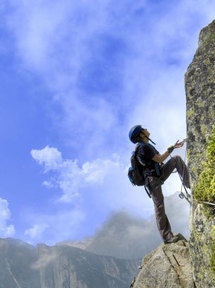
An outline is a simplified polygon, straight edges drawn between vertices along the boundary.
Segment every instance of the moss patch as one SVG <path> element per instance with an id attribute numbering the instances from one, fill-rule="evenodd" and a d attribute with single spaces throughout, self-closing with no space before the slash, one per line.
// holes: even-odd
<path id="1" fill-rule="evenodd" d="M 212 133 L 209 140 L 207 147 L 206 156 L 206 161 L 201 164 L 203 168 L 196 186 L 193 193 L 195 199 L 200 202 L 203 201 L 215 203 L 215 127 L 213 127 Z M 215 281 L 215 226 L 211 223 L 214 223 L 214 217 L 215 211 L 214 206 L 206 205 L 202 205 L 202 211 L 204 214 L 201 219 L 206 219 L 207 223 L 203 223 L 203 227 L 209 226 L 207 230 L 200 234 L 205 237 L 205 234 L 209 235 L 208 240 L 204 241 L 199 239 L 199 233 L 193 230 L 193 235 L 195 240 L 198 244 L 199 252 L 200 255 L 204 255 L 205 263 L 208 262 L 208 273 L 212 276 L 210 276 L 213 282 Z M 205 274 L 205 271 L 202 271 L 205 269 L 204 264 L 202 270 L 200 269 L 199 274 L 199 280 L 201 276 Z M 210 222 L 212 226 L 210 226 L 209 223 Z"/>
<path id="2" fill-rule="evenodd" d="M 202 163 L 203 167 L 203 169 L 199 177 L 199 179 L 198 183 L 195 188 L 193 194 L 195 199 L 201 201 L 207 201 L 215 203 L 215 128 L 214 126 L 207 148 L 207 161 Z"/>

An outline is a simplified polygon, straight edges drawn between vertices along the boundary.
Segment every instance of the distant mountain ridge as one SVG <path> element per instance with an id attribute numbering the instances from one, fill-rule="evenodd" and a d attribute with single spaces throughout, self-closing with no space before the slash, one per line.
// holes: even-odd
<path id="1" fill-rule="evenodd" d="M 108 219 L 93 237 L 86 238 L 79 241 L 66 241 L 60 242 L 53 246 L 48 246 L 44 244 L 40 244 L 35 247 L 20 240 L 12 239 L 0 239 L 0 288 L 96 288 L 127 288 L 138 271 L 137 267 L 140 265 L 142 257 L 148 253 L 155 247 L 160 244 L 161 240 L 153 217 L 147 220 L 135 217 L 122 211 L 119 211 Z M 179 199 L 177 193 L 166 198 L 167 212 L 175 229 L 183 233 L 187 231 L 185 223 L 189 208 L 187 204 Z M 179 217 L 183 210 L 183 216 Z"/>
<path id="2" fill-rule="evenodd" d="M 63 245 L 51 246 L 40 244 L 35 247 L 21 241 L 13 239 L 0 239 L 0 288 L 68 288 L 72 287 L 77 288 L 127 288 L 137 271 L 139 260 L 129 260 L 119 259 L 112 257 L 96 255 L 78 248 Z"/>

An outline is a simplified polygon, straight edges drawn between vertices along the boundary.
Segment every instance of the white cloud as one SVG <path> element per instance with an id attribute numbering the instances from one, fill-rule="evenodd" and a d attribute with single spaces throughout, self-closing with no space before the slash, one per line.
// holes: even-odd
<path id="1" fill-rule="evenodd" d="M 48 225 L 44 224 L 40 224 L 42 225 L 35 224 L 32 228 L 28 229 L 25 231 L 25 235 L 29 236 L 32 239 L 36 239 L 41 238 L 41 237 L 43 233 L 48 227 Z"/>
<path id="2" fill-rule="evenodd" d="M 110 176 L 115 176 L 114 174 L 121 172 L 124 174 L 123 170 L 124 168 L 119 159 L 116 155 L 112 155 L 111 159 L 97 159 L 91 162 L 87 161 L 80 166 L 77 160 L 66 159 L 62 159 L 61 152 L 59 152 L 57 148 L 47 146 L 40 150 L 33 149 L 31 152 L 32 157 L 41 165 L 44 166 L 45 172 L 49 171 L 53 171 L 57 173 L 56 178 L 52 178 L 49 180 L 43 182 L 43 185 L 50 187 L 58 185 L 57 186 L 62 190 L 63 194 L 60 199 L 61 201 L 66 202 L 71 202 L 74 198 L 79 195 L 81 189 L 90 187 L 90 185 L 95 185 L 100 188 Z"/>
<path id="3" fill-rule="evenodd" d="M 183 140 L 186 136 L 186 118 L 185 103 L 186 99 L 184 93 L 183 77 L 183 73 L 181 70 L 180 76 L 176 68 L 174 73 L 167 73 L 163 75 L 159 78 L 152 81 L 149 85 L 146 97 L 138 102 L 140 105 L 136 107 L 131 116 L 132 122 L 141 123 L 145 127 L 147 127 L 151 134 L 151 138 L 159 145 L 162 150 L 172 145 L 179 139 Z"/>
<path id="4" fill-rule="evenodd" d="M 43 181 L 43 183 L 42 184 L 48 188 L 54 188 L 55 186 L 53 182 L 51 181 Z"/>
<path id="5" fill-rule="evenodd" d="M 130 214 L 125 211 L 119 211 L 112 215 L 104 222 L 91 240 L 86 250 L 103 255 L 113 256 L 126 259 L 142 257 L 148 253 L 162 242 L 162 239 L 158 231 L 154 215 L 147 220 L 139 217 L 134 217 L 134 214 Z M 167 213 L 167 215 L 171 225 L 173 233 L 182 233 L 187 239 L 189 236 L 189 204 L 184 201 L 180 200 L 177 194 L 175 194 L 165 198 L 165 206 Z"/>
<path id="6" fill-rule="evenodd" d="M 78 160 L 64 159 L 56 166 L 54 166 L 53 171 L 49 168 L 50 176 L 45 182 L 48 187 L 57 187 L 60 189 L 61 193 L 58 198 L 60 202 L 71 203 L 88 214 L 90 208 L 88 202 L 92 200 L 95 210 L 101 207 L 108 213 L 124 208 L 136 214 L 138 214 L 148 218 L 153 212 L 153 206 L 151 201 L 146 194 L 143 187 L 135 187 L 130 184 L 127 175 L 127 171 L 129 163 L 129 159 L 123 159 L 116 155 L 112 155 L 110 159 L 97 159 L 93 161 L 88 161 L 79 166 Z M 165 195 L 170 195 L 181 189 L 180 181 L 177 175 L 172 175 L 163 188 Z M 54 172 L 55 177 L 52 177 L 52 172 Z M 37 162 L 41 164 L 43 162 Z"/>
<path id="7" fill-rule="evenodd" d="M 112 0 L 94 1 L 94 5 L 87 1 L 77 1 L 73 2 L 63 1 L 35 1 L 12 1 L 13 12 L 7 14 L 7 22 L 15 37 L 16 50 L 25 67 L 38 73 L 53 93 L 53 99 L 63 107 L 63 114 L 61 123 L 57 123 L 58 131 L 76 153 L 79 154 L 79 147 L 85 145 L 84 153 L 80 153 L 79 157 L 95 159 L 95 154 L 106 154 L 116 152 L 122 154 L 121 147 L 128 147 L 124 140 L 131 123 L 150 123 L 154 131 L 158 130 L 156 126 L 161 123 L 169 130 L 159 127 L 159 139 L 165 142 L 166 135 L 185 134 L 185 101 L 183 75 L 187 66 L 191 60 L 196 49 L 199 30 L 213 19 L 214 3 L 210 0 L 204 1 L 181 1 L 174 5 L 170 5 L 167 1 L 164 11 L 158 11 L 146 1 L 134 1 L 132 6 L 127 1 L 119 1 L 117 7 Z M 111 92 L 99 90 L 95 97 L 83 80 L 78 79 L 83 75 L 88 82 L 97 84 L 101 65 L 105 68 L 113 67 L 109 74 L 104 74 L 104 78 L 110 75 L 109 87 Z M 101 62 L 116 50 L 108 39 L 115 39 L 124 46 L 116 56 L 120 61 L 105 63 Z M 97 74 L 90 73 L 88 69 L 91 64 Z M 114 91 L 114 80 L 121 87 Z M 192 24 L 193 15 L 197 16 L 196 25 Z M 110 46 L 110 53 L 104 54 L 105 48 Z"/>
<path id="8" fill-rule="evenodd" d="M 95 1 L 94 5 L 90 5 L 86 2 L 82 1 L 76 2 L 69 2 L 64 0 L 60 2 L 47 0 L 45 1 L 38 1 L 34 0 L 30 2 L 26 1 L 22 2 L 16 1 L 12 3 L 13 9 L 7 14 L 7 24 L 15 36 L 17 52 L 20 58 L 27 67 L 42 74 L 49 83 L 51 88 L 62 87 L 72 80 L 77 74 L 81 64 L 87 54 L 87 47 L 84 43 L 89 37 L 100 29 L 105 21 L 105 10 L 106 2 Z M 99 2 L 100 9 L 96 6 Z M 67 72 L 63 69 L 66 68 Z"/>
<path id="9" fill-rule="evenodd" d="M 127 1 L 118 1 L 117 7 L 112 0 L 88 2 L 84 1 L 26 1 L 21 2 L 13 0 L 11 4 L 14 8 L 7 13 L 7 25 L 14 36 L 16 49 L 14 52 L 22 62 L 21 68 L 38 74 L 51 91 L 54 101 L 62 107 L 62 115 L 56 119 L 56 131 L 73 151 L 76 159 L 63 159 L 60 150 L 47 146 L 40 150 L 33 149 L 30 154 L 43 167 L 45 172 L 55 173 L 53 178 L 47 174 L 47 179 L 43 183 L 47 188 L 57 187 L 61 190 L 60 200 L 75 205 L 81 205 L 80 210 L 89 209 L 85 202 L 92 201 L 94 207 L 108 212 L 125 207 L 144 216 L 152 214 L 153 207 L 142 188 L 133 187 L 128 183 L 126 166 L 129 162 L 130 151 L 127 134 L 131 126 L 141 123 L 150 129 L 151 135 L 161 153 L 178 139 L 185 137 L 185 99 L 183 75 L 197 47 L 198 35 L 200 29 L 214 18 L 214 3 L 210 0 L 203 2 L 199 0 L 180 1 L 168 7 L 161 13 L 149 5 L 147 1 L 133 1 L 132 5 Z M 163 190 L 168 193 L 174 193 L 178 182 L 169 180 Z M 108 86 L 100 85 L 99 78 L 107 80 Z M 97 86 L 97 93 L 90 88 L 88 82 Z M 114 59 L 108 57 L 119 50 Z M 111 155 L 117 152 L 118 158 Z M 102 69 L 107 72 L 101 75 Z M 42 225 L 36 221 L 34 225 Z M 47 217 L 47 222 L 52 221 Z M 108 61 L 103 63 L 104 58 Z M 87 70 L 90 66 L 92 70 Z"/>
<path id="10" fill-rule="evenodd" d="M 15 234 L 15 230 L 14 225 L 10 224 L 8 224 L 9 219 L 10 221 L 11 215 L 8 205 L 9 207 L 8 201 L 4 199 L 0 198 L 0 233 L 2 237 L 6 237 L 13 236 Z"/>
<path id="11" fill-rule="evenodd" d="M 28 214 L 27 216 L 32 225 L 32 226 L 24 232 L 25 236 L 24 240 L 30 243 L 34 244 L 42 241 L 49 245 L 52 245 L 57 242 L 61 241 L 65 239 L 71 239 L 79 234 L 81 226 L 86 216 L 83 211 L 82 211 L 77 208 L 71 209 L 67 209 L 61 210 L 56 209 L 55 213 L 48 213 L 44 214 L 42 213 L 38 213 Z"/>
<path id="12" fill-rule="evenodd" d="M 43 247 L 40 246 L 40 252 L 42 248 L 42 251 L 43 252 L 39 254 L 38 259 L 37 261 L 33 263 L 31 267 L 34 269 L 41 271 L 41 269 L 43 269 L 51 263 L 53 263 L 57 258 L 58 260 L 60 256 L 57 249 L 50 249 L 44 245 Z"/>
<path id="13" fill-rule="evenodd" d="M 61 152 L 58 151 L 58 149 L 51 147 L 47 146 L 40 150 L 32 149 L 31 151 L 31 155 L 40 165 L 44 165 L 46 171 L 51 170 L 57 169 L 60 164 L 61 164 L 62 160 Z"/>
<path id="14" fill-rule="evenodd" d="M 24 1 L 21 3 L 16 2 L 18 1 L 13 1 L 13 12 L 9 15 L 7 23 L 9 27 L 13 30 L 16 38 L 17 52 L 18 54 L 27 66 L 35 69 L 40 71 L 44 69 L 44 65 L 47 64 L 47 60 L 49 60 L 50 54 L 52 50 L 52 45 L 56 40 L 57 37 L 56 32 L 67 13 L 67 6 L 65 0 L 63 5 L 61 3 L 50 1 L 45 1 L 45 3 L 40 1 L 31 1 L 31 3 Z"/>

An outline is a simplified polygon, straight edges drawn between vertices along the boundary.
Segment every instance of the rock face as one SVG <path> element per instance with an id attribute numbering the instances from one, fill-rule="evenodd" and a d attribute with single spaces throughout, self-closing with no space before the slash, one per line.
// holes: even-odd
<path id="1" fill-rule="evenodd" d="M 214 21 L 200 32 L 199 41 L 199 45 L 192 62 L 189 66 L 185 75 L 185 82 L 187 105 L 187 122 L 189 166 L 197 178 L 202 169 L 202 162 L 205 158 L 206 146 L 208 138 L 212 131 L 212 128 L 215 123 L 215 21 Z"/>
<path id="2" fill-rule="evenodd" d="M 90 253 L 78 248 L 61 245 L 52 247 L 44 245 L 32 246 L 20 241 L 11 239 L 0 239 L 0 288 L 87 288 L 127 288 L 137 270 L 138 262 L 140 261 L 119 259 L 113 257 L 101 256 Z"/>
<path id="3" fill-rule="evenodd" d="M 193 180 L 193 189 L 195 197 L 195 188 L 199 181 L 199 175 L 203 170 L 208 168 L 202 165 L 202 161 L 206 161 L 206 147 L 210 136 L 213 130 L 213 126 L 215 123 L 215 20 L 211 24 L 206 27 L 200 32 L 199 45 L 193 60 L 187 70 L 185 77 L 185 81 L 187 101 L 187 119 L 188 145 L 189 167 L 195 176 L 196 180 Z M 213 205 L 203 204 L 195 199 L 192 206 L 191 225 L 191 235 L 190 239 L 191 257 L 194 270 L 194 276 L 197 287 L 206 288 L 215 287 L 215 266 L 214 262 L 215 252 L 215 239 L 214 235 L 215 223 L 215 216 Z M 207 181 L 204 192 L 211 191 L 212 179 L 211 175 L 207 175 L 211 177 L 205 177 Z M 215 192 L 213 187 L 212 191 Z"/>
<path id="4" fill-rule="evenodd" d="M 195 286 L 192 275 L 192 269 L 189 258 L 189 250 L 187 242 L 182 240 L 176 243 L 166 245 L 162 244 L 150 254 L 143 259 L 142 266 L 140 271 L 136 279 L 131 285 L 131 287 L 136 288 L 187 288 L 194 288 Z"/>

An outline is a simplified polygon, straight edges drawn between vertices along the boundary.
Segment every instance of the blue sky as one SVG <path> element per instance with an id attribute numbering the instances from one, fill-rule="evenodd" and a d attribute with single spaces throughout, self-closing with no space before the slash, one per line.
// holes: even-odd
<path id="1" fill-rule="evenodd" d="M 0 129 L 1 133 L 0 200 L 0 237 L 16 237 L 32 243 L 44 242 L 49 244 L 68 239 L 79 239 L 93 234 L 98 227 L 115 211 L 124 210 L 146 218 L 153 213 L 152 203 L 140 188 L 131 187 L 127 179 L 127 170 L 133 145 L 128 141 L 128 131 L 134 124 L 141 124 L 151 132 L 151 137 L 157 144 L 157 148 L 161 153 L 178 139 L 186 138 L 186 103 L 184 87 L 184 74 L 193 57 L 198 44 L 198 35 L 201 29 L 212 21 L 215 14 L 215 3 L 210 0 L 203 1 L 193 0 L 173 1 L 125 0 L 121 1 L 105 0 L 53 1 L 18 1 L 1 1 L 0 8 L 0 81 Z M 164 194 L 169 195 L 175 192 L 180 184 L 173 176 L 164 186 Z"/>

